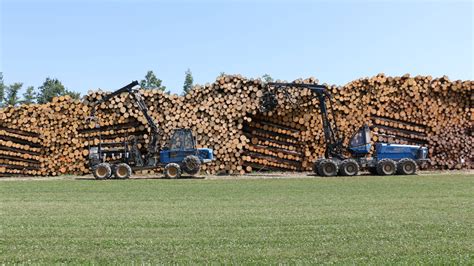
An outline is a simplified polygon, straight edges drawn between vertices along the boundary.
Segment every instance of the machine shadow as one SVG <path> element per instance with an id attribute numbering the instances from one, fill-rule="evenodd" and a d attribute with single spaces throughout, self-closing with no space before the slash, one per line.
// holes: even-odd
<path id="1" fill-rule="evenodd" d="M 171 180 L 175 181 L 177 179 L 171 179 L 158 176 L 145 176 L 147 177 L 134 176 L 133 178 L 121 179 L 112 179 L 96 180 L 95 178 L 91 177 L 78 177 L 74 178 L 74 180 L 81 181 L 125 181 L 129 180 L 133 181 L 138 180 L 163 180 L 168 181 L 166 180 Z M 205 176 L 183 176 L 178 179 L 180 180 L 200 180 L 205 179 Z"/>

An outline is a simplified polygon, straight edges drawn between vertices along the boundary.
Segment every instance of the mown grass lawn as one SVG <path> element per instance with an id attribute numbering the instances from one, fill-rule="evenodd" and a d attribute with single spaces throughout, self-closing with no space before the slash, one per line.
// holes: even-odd
<path id="1" fill-rule="evenodd" d="M 438 175 L 377 177 L 276 179 L 238 180 L 138 180 L 116 181 L 65 180 L 45 181 L 0 181 L 0 263 L 114 263 L 146 262 L 157 263 L 263 263 L 337 263 L 470 264 L 474 264 L 474 175 Z"/>

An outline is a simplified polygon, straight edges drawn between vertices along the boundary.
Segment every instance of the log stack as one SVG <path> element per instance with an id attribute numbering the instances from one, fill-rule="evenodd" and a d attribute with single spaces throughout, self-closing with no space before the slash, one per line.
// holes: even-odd
<path id="1" fill-rule="evenodd" d="M 73 100 L 68 96 L 62 96 L 53 99 L 50 103 L 40 105 L 36 104 L 0 109 L 0 175 L 41 175 L 80 174 L 87 172 L 84 156 L 88 154 L 78 133 L 77 128 L 82 122 L 83 117 L 88 113 L 88 107 L 77 100 Z"/>
<path id="2" fill-rule="evenodd" d="M 259 101 L 268 89 L 260 79 L 248 79 L 238 75 L 219 76 L 214 83 L 198 86 L 185 96 L 170 95 L 158 90 L 141 90 L 142 94 L 151 114 L 161 131 L 160 145 L 165 146 L 174 128 L 192 128 L 197 138 L 199 147 L 213 148 L 216 160 L 203 166 L 203 171 L 210 174 L 222 173 L 237 174 L 260 170 L 299 171 L 311 170 L 312 162 L 324 154 L 324 142 L 318 102 L 307 89 L 290 88 L 285 91 L 277 90 L 278 107 L 270 112 L 262 112 Z M 432 167 L 442 169 L 472 168 L 473 118 L 473 81 L 450 81 L 447 77 L 435 78 L 427 76 L 415 76 L 390 77 L 380 74 L 371 78 L 358 79 L 343 86 L 328 86 L 333 96 L 336 122 L 341 132 L 348 138 L 363 124 L 367 124 L 373 128 L 373 141 L 425 145 L 429 147 Z M 88 146 L 97 144 L 100 136 L 103 142 L 122 142 L 133 136 L 137 139 L 139 148 L 144 150 L 149 140 L 149 128 L 143 115 L 125 93 L 99 105 L 95 124 L 87 120 L 91 105 L 105 96 L 108 92 L 94 91 L 85 96 L 82 102 L 65 97 L 55 98 L 51 103 L 40 105 L 30 105 L 0 109 L 0 175 L 36 175 L 81 174 L 88 172 L 87 164 Z M 315 78 L 295 80 L 296 83 L 319 83 Z"/>

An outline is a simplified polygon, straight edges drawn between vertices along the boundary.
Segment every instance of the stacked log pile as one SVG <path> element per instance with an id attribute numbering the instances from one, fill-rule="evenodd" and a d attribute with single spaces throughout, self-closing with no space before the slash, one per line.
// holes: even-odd
<path id="1" fill-rule="evenodd" d="M 196 87 L 185 96 L 170 95 L 158 90 L 141 90 L 152 117 L 162 132 L 161 146 L 165 146 L 174 128 L 192 128 L 197 138 L 199 147 L 213 148 L 216 160 L 203 166 L 203 171 L 214 174 L 219 173 L 242 174 L 253 171 L 268 170 L 286 170 L 295 171 L 310 170 L 313 162 L 324 154 L 324 141 L 317 99 L 306 89 L 290 88 L 286 91 L 276 90 L 279 105 L 272 112 L 261 112 L 259 100 L 268 89 L 260 79 L 247 79 L 239 75 L 218 77 L 214 83 Z M 355 80 L 342 87 L 330 86 L 337 125 L 347 140 L 363 123 L 372 126 L 374 134 L 373 141 L 385 141 L 395 143 L 425 145 L 429 147 L 432 167 L 444 169 L 472 168 L 473 154 L 471 150 L 473 140 L 472 125 L 472 95 L 473 81 L 450 81 L 445 77 L 434 79 L 428 76 L 418 76 L 388 77 L 381 74 L 374 77 Z M 82 102 L 74 101 L 67 97 L 56 98 L 52 103 L 0 109 L 0 174 L 54 175 L 68 173 L 87 173 L 88 145 L 97 145 L 100 136 L 103 142 L 123 142 L 133 136 L 137 139 L 139 148 L 144 150 L 149 140 L 149 128 L 143 115 L 125 93 L 99 106 L 96 113 L 98 125 L 87 121 L 91 105 L 102 98 L 107 92 L 96 91 L 85 96 Z M 315 78 L 294 81 L 298 83 L 318 83 Z"/>
<path id="2" fill-rule="evenodd" d="M 13 126 L 9 128 L 1 126 L 0 131 L 0 176 L 14 174 L 30 174 L 32 175 L 39 174 L 38 170 L 40 169 L 43 158 L 41 152 L 42 147 L 40 143 L 39 134 L 32 131 L 15 129 Z"/>
<path id="3" fill-rule="evenodd" d="M 371 94 L 370 98 L 364 103 L 370 112 L 369 117 L 379 136 L 375 136 L 374 140 L 394 143 L 424 145 L 428 146 L 430 151 L 431 165 L 436 168 L 449 169 L 472 168 L 472 162 L 474 155 L 472 151 L 472 144 L 473 136 L 472 132 L 473 98 L 472 90 L 474 86 L 474 81 L 451 81 L 446 77 L 434 79 L 429 76 L 421 76 L 411 77 L 407 75 L 400 77 L 387 77 L 383 75 L 379 75 L 370 79 L 356 80 L 343 87 L 350 92 L 359 91 L 359 95 L 366 93 L 366 97 Z"/>
<path id="4" fill-rule="evenodd" d="M 80 174 L 87 172 L 85 157 L 87 152 L 81 139 L 78 135 L 77 129 L 83 118 L 88 112 L 88 108 L 79 101 L 75 101 L 67 96 L 61 96 L 53 99 L 51 103 L 40 105 L 36 104 L 0 109 L 0 175 L 57 175 L 69 173 Z"/>

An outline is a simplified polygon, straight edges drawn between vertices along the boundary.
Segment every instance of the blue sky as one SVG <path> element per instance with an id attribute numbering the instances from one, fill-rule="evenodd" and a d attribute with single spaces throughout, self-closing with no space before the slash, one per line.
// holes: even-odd
<path id="1" fill-rule="evenodd" d="M 0 68 L 7 84 L 20 82 L 38 87 L 47 76 L 58 78 L 70 89 L 85 93 L 90 89 L 100 88 L 113 90 L 144 76 L 147 70 L 153 70 L 172 92 L 181 93 L 186 68 L 191 68 L 196 83 L 212 82 L 221 72 L 242 74 L 248 77 L 257 77 L 267 73 L 275 78 L 291 80 L 301 77 L 315 76 L 322 82 L 342 85 L 352 80 L 383 72 L 389 75 L 417 74 L 437 76 L 447 75 L 452 79 L 473 79 L 473 1 L 245 1 L 229 1 L 225 3 L 217 1 L 127 1 L 123 0 L 91 1 L 52 1 L 1 0 Z"/>

